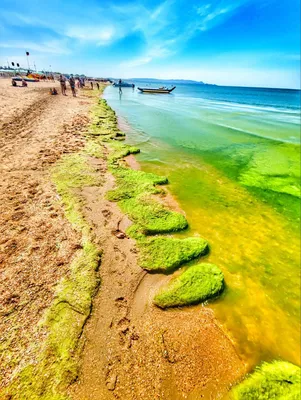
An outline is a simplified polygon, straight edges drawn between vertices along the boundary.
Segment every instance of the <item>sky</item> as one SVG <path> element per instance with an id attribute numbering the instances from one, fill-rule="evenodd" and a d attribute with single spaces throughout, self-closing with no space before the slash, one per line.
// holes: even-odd
<path id="1" fill-rule="evenodd" d="M 222 85 L 295 88 L 300 88 L 300 0 L 143 0 L 139 1 L 123 0 L 46 0 L 40 1 L 2 0 L 0 6 L 0 65 L 18 61 L 22 66 L 27 67 L 26 51 L 30 52 L 29 61 L 32 68 L 35 63 L 38 70 L 50 70 L 71 73 L 83 73 L 89 76 L 127 78 L 189 79 Z"/>

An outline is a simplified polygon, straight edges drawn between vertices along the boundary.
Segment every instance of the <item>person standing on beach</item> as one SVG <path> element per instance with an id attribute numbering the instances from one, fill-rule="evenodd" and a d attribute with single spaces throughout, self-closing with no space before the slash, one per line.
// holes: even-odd
<path id="1" fill-rule="evenodd" d="M 90 82 L 91 88 L 93 91 L 93 82 L 92 81 Z"/>
<path id="2" fill-rule="evenodd" d="M 60 73 L 59 80 L 60 84 L 62 93 L 62 95 L 66 95 L 66 78 L 61 74 Z"/>
<path id="3" fill-rule="evenodd" d="M 73 96 L 74 97 L 76 97 L 75 84 L 75 80 L 72 74 L 71 73 L 69 80 L 69 82 Z"/>
<path id="4" fill-rule="evenodd" d="M 96 82 L 97 89 L 99 90 L 100 86 L 99 88 L 99 84 L 100 83 Z"/>

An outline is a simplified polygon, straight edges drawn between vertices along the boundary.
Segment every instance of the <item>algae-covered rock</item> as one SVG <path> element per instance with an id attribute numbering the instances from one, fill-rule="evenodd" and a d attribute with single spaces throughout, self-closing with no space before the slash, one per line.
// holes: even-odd
<path id="1" fill-rule="evenodd" d="M 140 250 L 140 263 L 141 267 L 149 271 L 164 272 L 170 272 L 179 266 L 196 258 L 207 253 L 208 249 L 208 244 L 203 238 L 193 238 L 179 239 L 167 237 L 155 237 L 139 242 L 138 243 Z"/>
<path id="2" fill-rule="evenodd" d="M 199 303 L 216 296 L 221 293 L 224 287 L 224 279 L 222 271 L 216 266 L 212 264 L 204 264 L 206 263 L 193 266 L 184 271 L 181 275 L 171 280 L 167 286 L 161 289 L 157 295 L 154 298 L 153 303 L 160 307 L 163 308 L 178 306 L 185 306 Z"/>
<path id="3" fill-rule="evenodd" d="M 280 361 L 275 361 L 271 363 L 264 363 L 259 367 L 242 382 L 232 389 L 231 394 L 231 399 L 236 400 L 267 400 L 271 399 L 284 400 L 296 400 L 301 398 L 300 373 L 300 368 L 288 362 Z"/>

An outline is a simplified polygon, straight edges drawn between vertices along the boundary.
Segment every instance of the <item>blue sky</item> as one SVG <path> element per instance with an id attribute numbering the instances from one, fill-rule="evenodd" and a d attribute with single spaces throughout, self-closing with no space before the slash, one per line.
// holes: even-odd
<path id="1" fill-rule="evenodd" d="M 1 14 L 0 27 L 0 64 L 14 61 L 26 66 L 25 50 L 30 52 L 30 63 L 35 62 L 38 69 L 48 69 L 50 64 L 53 70 L 65 72 L 82 73 L 93 76 L 107 76 L 127 78 L 135 77 L 174 78 L 200 80 L 210 83 L 231 85 L 300 88 L 300 0 L 167 0 L 163 1 L 153 0 L 138 1 L 124 0 L 109 1 L 85 0 L 46 0 L 40 1 L 2 0 L 0 7 Z"/>

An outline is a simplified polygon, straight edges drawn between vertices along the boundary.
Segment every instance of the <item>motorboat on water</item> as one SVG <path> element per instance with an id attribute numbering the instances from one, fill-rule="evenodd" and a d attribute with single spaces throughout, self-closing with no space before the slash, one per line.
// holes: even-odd
<path id="1" fill-rule="evenodd" d="M 113 82 L 112 86 L 113 85 L 115 87 L 129 87 L 134 88 L 135 86 L 136 85 L 123 81 L 116 81 L 118 82 Z"/>
<path id="2" fill-rule="evenodd" d="M 138 87 L 138 90 L 142 92 L 143 93 L 160 94 L 168 94 L 172 92 L 176 87 L 175 85 L 174 87 L 173 87 L 169 89 L 164 87 L 156 88 L 142 88 Z"/>

